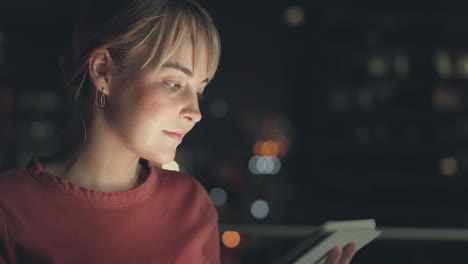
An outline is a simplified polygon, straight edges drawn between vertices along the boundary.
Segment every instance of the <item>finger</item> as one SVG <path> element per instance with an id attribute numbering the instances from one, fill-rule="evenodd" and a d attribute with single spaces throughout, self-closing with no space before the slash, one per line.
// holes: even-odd
<path id="1" fill-rule="evenodd" d="M 327 255 L 325 264 L 338 264 L 340 260 L 342 253 L 342 248 L 340 247 L 335 247 L 334 249 L 330 250 L 330 251 Z"/>
<path id="2" fill-rule="evenodd" d="M 354 255 L 355 254 L 357 245 L 356 242 L 351 242 L 343 249 L 343 253 L 341 254 L 341 258 L 338 264 L 349 264 Z"/>

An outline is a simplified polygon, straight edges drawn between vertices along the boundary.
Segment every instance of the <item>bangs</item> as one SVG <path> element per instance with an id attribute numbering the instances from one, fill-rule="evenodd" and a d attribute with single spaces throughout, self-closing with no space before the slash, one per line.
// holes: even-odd
<path id="1" fill-rule="evenodd" d="M 192 43 L 194 58 L 192 67 L 195 69 L 202 53 L 202 49 L 206 49 L 208 55 L 207 62 L 207 72 L 209 80 L 213 78 L 217 70 L 220 57 L 220 40 L 219 35 L 213 22 L 207 12 L 200 6 L 193 2 L 186 2 L 179 6 L 168 7 L 164 15 L 158 19 L 161 20 L 156 24 L 151 32 L 142 43 L 148 41 L 147 48 L 149 45 L 149 49 L 148 55 L 141 68 L 151 65 L 158 71 L 162 66 L 174 53 L 185 39 L 190 39 Z"/>

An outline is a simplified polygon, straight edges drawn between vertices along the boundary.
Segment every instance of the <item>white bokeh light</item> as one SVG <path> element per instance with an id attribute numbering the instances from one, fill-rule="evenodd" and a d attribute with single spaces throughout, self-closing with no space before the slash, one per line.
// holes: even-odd
<path id="1" fill-rule="evenodd" d="M 269 213 L 269 206 L 267 202 L 263 200 L 257 200 L 252 204 L 251 208 L 251 212 L 253 216 L 257 219 L 263 219 L 267 217 Z"/>
<path id="2" fill-rule="evenodd" d="M 253 156 L 249 161 L 248 166 L 250 171 L 254 174 L 277 174 L 279 171 L 281 167 L 281 162 L 277 157 L 263 156 Z"/>
<path id="3" fill-rule="evenodd" d="M 222 206 L 226 203 L 227 199 L 227 194 L 225 190 L 221 188 L 217 187 L 215 188 L 213 188 L 209 193 L 210 196 L 213 202 L 216 206 Z"/>
<path id="4" fill-rule="evenodd" d="M 249 160 L 248 167 L 251 173 L 255 174 L 259 174 L 260 173 L 257 169 L 257 161 L 259 157 L 258 156 L 254 156 Z"/>
<path id="5" fill-rule="evenodd" d="M 276 157 L 272 157 L 273 163 L 274 163 L 274 167 L 271 173 L 269 174 L 277 174 L 281 168 L 281 161 Z"/>
<path id="6" fill-rule="evenodd" d="M 258 171 L 262 174 L 270 174 L 274 169 L 274 163 L 271 157 L 261 157 L 257 159 L 256 167 Z"/>

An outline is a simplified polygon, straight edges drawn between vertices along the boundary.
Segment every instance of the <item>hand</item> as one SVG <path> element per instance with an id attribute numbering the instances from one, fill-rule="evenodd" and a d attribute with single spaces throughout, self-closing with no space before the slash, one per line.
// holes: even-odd
<path id="1" fill-rule="evenodd" d="M 350 242 L 345 248 L 337 247 L 333 249 L 328 253 L 325 264 L 349 264 L 351 260 L 355 253 L 356 247 L 357 246 L 355 242 Z"/>

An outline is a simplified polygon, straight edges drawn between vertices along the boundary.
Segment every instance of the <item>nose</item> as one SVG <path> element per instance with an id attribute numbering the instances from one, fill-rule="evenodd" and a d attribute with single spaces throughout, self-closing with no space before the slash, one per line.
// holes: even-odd
<path id="1" fill-rule="evenodd" d="M 200 121 L 202 117 L 202 115 L 199 108 L 199 104 L 197 95 L 195 94 L 194 96 L 190 96 L 181 112 L 181 116 L 188 121 L 196 123 Z"/>

